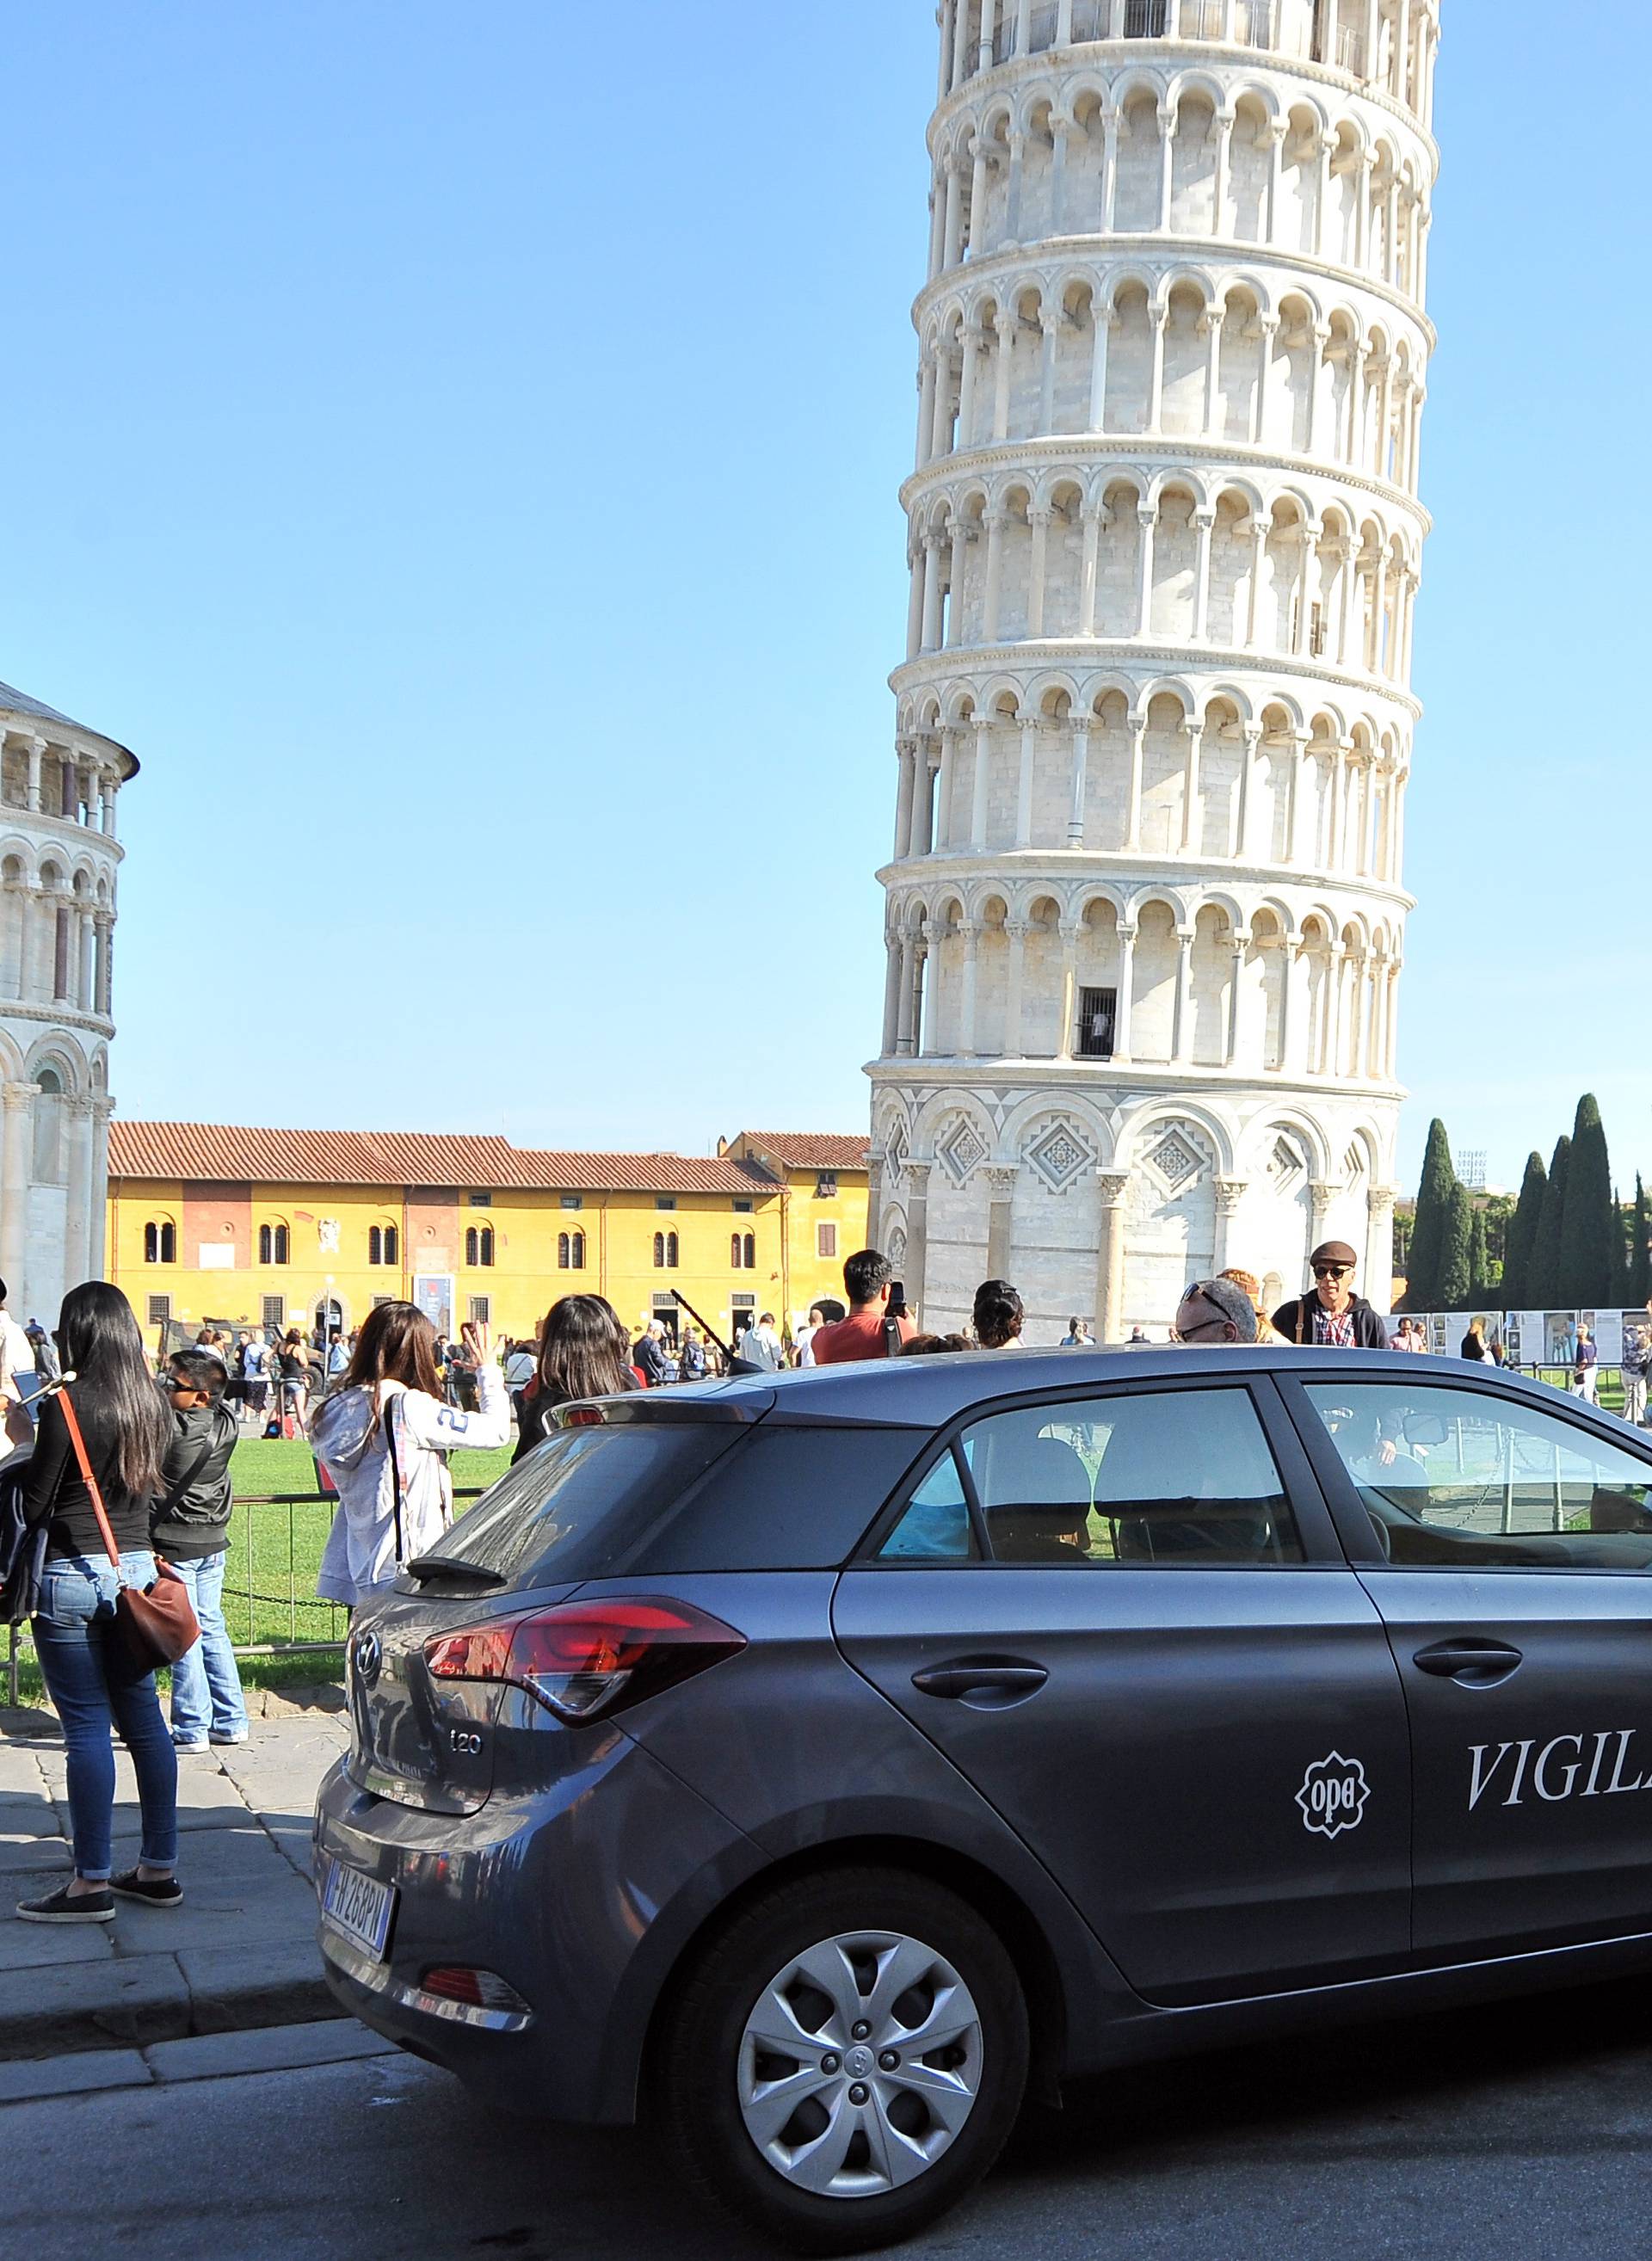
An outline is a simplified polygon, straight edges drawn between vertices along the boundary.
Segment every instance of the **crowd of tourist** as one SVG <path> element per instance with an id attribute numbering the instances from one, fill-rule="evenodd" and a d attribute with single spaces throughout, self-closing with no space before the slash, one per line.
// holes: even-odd
<path id="1" fill-rule="evenodd" d="M 117 1288 L 90 1281 L 66 1296 L 54 1337 L 10 1317 L 0 1281 L 0 1398 L 15 1451 L 0 1475 L 0 1583 L 13 1621 L 28 1613 L 46 1685 L 64 1726 L 75 1867 L 68 1882 L 18 1905 L 32 1922 L 107 1922 L 120 1899 L 162 1908 L 177 1905 L 176 1758 L 248 1738 L 247 1708 L 221 1607 L 233 1496 L 229 1467 L 245 1419 L 268 1422 L 267 1433 L 306 1436 L 339 1501 L 316 1584 L 320 1596 L 353 1607 L 439 1547 L 454 1516 L 449 1457 L 457 1447 L 514 1447 L 517 1461 L 548 1439 L 559 1407 L 595 1397 L 865 1359 L 1006 1351 L 1022 1342 L 1027 1311 L 1012 1282 L 991 1277 L 975 1290 L 967 1329 L 923 1331 L 880 1252 L 866 1248 L 844 1265 L 844 1300 L 821 1297 L 789 1332 L 762 1311 L 728 1345 L 692 1324 L 677 1339 L 656 1318 L 633 1335 L 600 1295 L 568 1295 L 550 1307 L 535 1339 L 495 1342 L 486 1324 L 468 1324 L 450 1340 L 410 1303 L 377 1305 L 357 1331 L 235 1332 L 207 1326 L 154 1371 L 131 1305 Z M 1313 1252 L 1311 1288 L 1268 1313 L 1260 1281 L 1238 1267 L 1189 1283 L 1167 1333 L 1169 1343 L 1195 1349 L 1255 1343 L 1426 1352 L 1422 1323 L 1402 1317 L 1391 1343 L 1384 1319 L 1355 1288 L 1356 1252 L 1334 1240 Z M 169 1724 L 157 1695 L 154 1631 L 146 1652 L 138 1597 L 152 1601 L 166 1576 L 187 1596 L 182 1646 L 172 1648 Z M 117 1874 L 111 1847 L 115 1782 L 111 1733 L 126 1742 L 136 1772 L 143 1832 L 136 1863 Z M 1624 1417 L 1645 1419 L 1652 1328 L 1628 1326 L 1623 1347 Z M 1579 1323 L 1572 1352 L 1573 1389 L 1592 1402 L 1599 1356 L 1589 1326 Z M 1475 1318 L 1458 1346 L 1462 1359 L 1503 1363 L 1505 1346 Z M 1085 1318 L 1071 1317 L 1061 1347 L 1099 1348 Z"/>

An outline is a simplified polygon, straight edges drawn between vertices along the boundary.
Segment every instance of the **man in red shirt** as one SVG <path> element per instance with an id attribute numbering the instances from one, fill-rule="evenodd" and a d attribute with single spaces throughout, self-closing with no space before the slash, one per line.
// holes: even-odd
<path id="1" fill-rule="evenodd" d="M 814 1363 L 820 1366 L 878 1358 L 887 1355 L 886 1326 L 894 1324 L 903 1345 L 916 1332 L 912 1319 L 904 1313 L 891 1322 L 888 1314 L 893 1269 L 887 1259 L 876 1250 L 867 1249 L 851 1256 L 844 1265 L 844 1283 L 851 1308 L 845 1319 L 816 1328 L 809 1341 Z"/>

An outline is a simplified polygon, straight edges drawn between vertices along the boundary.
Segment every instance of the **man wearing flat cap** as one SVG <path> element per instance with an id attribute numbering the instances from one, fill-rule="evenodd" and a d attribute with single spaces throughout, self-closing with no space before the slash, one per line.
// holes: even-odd
<path id="1" fill-rule="evenodd" d="M 1385 1322 L 1371 1304 L 1352 1290 L 1357 1259 L 1354 1250 L 1346 1243 L 1332 1240 L 1316 1248 L 1310 1261 L 1316 1284 L 1312 1290 L 1275 1312 L 1272 1324 L 1289 1343 L 1308 1346 L 1386 1350 L 1390 1346 Z"/>

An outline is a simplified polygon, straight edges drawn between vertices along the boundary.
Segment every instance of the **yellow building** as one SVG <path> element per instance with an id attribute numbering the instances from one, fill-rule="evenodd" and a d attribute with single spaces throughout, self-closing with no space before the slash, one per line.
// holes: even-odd
<path id="1" fill-rule="evenodd" d="M 578 1290 L 604 1294 L 632 1330 L 657 1315 L 674 1335 L 685 1322 L 672 1290 L 679 1290 L 725 1341 L 750 1318 L 771 1310 L 782 1326 L 801 1320 L 815 1295 L 841 1291 L 841 1258 L 863 1244 L 868 1209 L 865 1139 L 741 1133 L 715 1158 L 533 1152 L 493 1137 L 293 1130 L 117 1120 L 111 1128 L 107 1277 L 124 1288 L 152 1339 L 163 1323 L 355 1327 L 377 1301 L 414 1300 L 444 1332 L 473 1317 L 507 1335 L 530 1337 L 556 1298 Z"/>
<path id="2" fill-rule="evenodd" d="M 866 1245 L 869 1202 L 869 1144 L 864 1135 L 774 1133 L 743 1131 L 731 1141 L 719 1141 L 719 1153 L 728 1160 L 758 1166 L 780 1185 L 781 1305 L 795 1324 L 820 1296 L 844 1297 L 843 1260 Z"/>

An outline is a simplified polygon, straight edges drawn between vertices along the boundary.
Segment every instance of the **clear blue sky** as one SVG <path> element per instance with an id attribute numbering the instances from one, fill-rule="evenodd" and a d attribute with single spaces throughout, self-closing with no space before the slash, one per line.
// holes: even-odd
<path id="1" fill-rule="evenodd" d="M 303 0 L 227 8 L 219 0 L 16 0 L 7 14 L 6 257 L 11 313 L 0 380 L 6 536 L 0 547 L 0 676 L 131 744 L 145 770 L 125 800 L 115 1088 L 125 1112 L 273 1123 L 500 1130 L 526 1143 L 704 1149 L 720 1130 L 859 1126 L 882 993 L 879 863 L 893 825 L 891 666 L 902 650 L 906 604 L 897 483 L 910 464 L 915 413 L 909 301 L 922 277 L 935 34 L 929 0 L 571 6 L 560 0 Z M 1433 1111 L 1505 1175 L 1565 1125 L 1580 1088 L 1599 1092 L 1620 1174 L 1652 1166 L 1644 917 L 1648 743 L 1627 657 L 1647 643 L 1643 432 L 1648 317 L 1631 217 L 1645 212 L 1644 140 L 1621 11 L 1576 11 L 1561 69 L 1548 0 L 1447 0 L 1437 120 L 1446 157 L 1432 248 L 1431 305 L 1442 336 L 1425 427 L 1425 497 L 1437 517 L 1417 632 L 1416 682 L 1427 705 L 1408 826 L 1413 919 L 1402 1017 L 1408 1183 Z"/>

